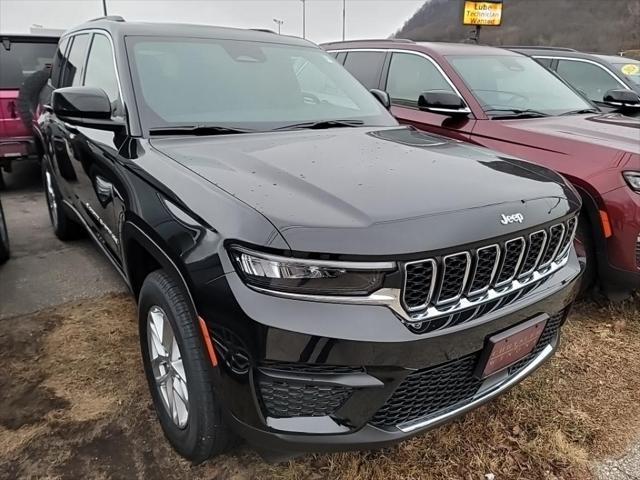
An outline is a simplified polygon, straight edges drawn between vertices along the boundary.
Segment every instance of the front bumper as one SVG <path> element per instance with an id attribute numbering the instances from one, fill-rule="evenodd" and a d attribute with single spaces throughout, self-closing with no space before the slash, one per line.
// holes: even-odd
<path id="1" fill-rule="evenodd" d="M 0 166 L 9 167 L 11 162 L 14 160 L 18 160 L 28 158 L 36 154 L 35 143 L 33 137 L 12 137 L 8 138 L 0 139 Z"/>
<path id="2" fill-rule="evenodd" d="M 559 330 L 575 297 L 580 273 L 580 265 L 572 251 L 569 263 L 520 300 L 463 325 L 424 334 L 413 334 L 387 307 L 326 304 L 284 299 L 258 293 L 246 287 L 235 274 L 229 274 L 208 285 L 217 295 L 198 296 L 199 310 L 210 328 L 220 360 L 215 376 L 216 391 L 231 425 L 238 434 L 261 449 L 292 452 L 364 449 L 386 446 L 447 422 L 504 392 L 530 374 L 552 355 L 559 341 Z M 540 314 L 550 315 L 547 328 L 534 352 L 522 362 L 483 381 L 475 379 L 473 372 L 486 338 Z"/>
<path id="3" fill-rule="evenodd" d="M 625 289 L 629 290 L 640 289 L 640 194 L 625 186 L 607 193 L 602 198 L 611 221 L 613 236 L 606 240 L 605 248 L 601 250 L 599 272 L 603 285 L 609 289 Z"/>

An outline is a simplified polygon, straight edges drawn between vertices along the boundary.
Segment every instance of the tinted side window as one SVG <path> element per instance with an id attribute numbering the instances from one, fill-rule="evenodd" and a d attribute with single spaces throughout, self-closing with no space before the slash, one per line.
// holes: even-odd
<path id="1" fill-rule="evenodd" d="M 60 79 L 60 75 L 65 59 L 66 50 L 69 42 L 69 37 L 62 39 L 55 54 L 52 67 L 51 80 L 53 86 L 57 88 L 59 84 Z"/>
<path id="2" fill-rule="evenodd" d="M 89 34 L 81 34 L 74 36 L 70 51 L 67 60 L 64 65 L 62 73 L 62 79 L 59 86 L 61 87 L 76 86 L 81 85 L 82 81 L 84 62 L 85 59 L 89 41 Z"/>
<path id="3" fill-rule="evenodd" d="M 391 61 L 386 89 L 394 103 L 411 106 L 417 106 L 419 96 L 423 93 L 429 91 L 444 91 L 455 93 L 444 77 L 434 65 L 434 64 L 425 58 L 414 54 L 394 53 Z"/>
<path id="4" fill-rule="evenodd" d="M 368 89 L 378 88 L 381 69 L 384 62 L 385 52 L 380 52 L 354 51 L 348 53 L 344 65 L 347 70 Z"/>
<path id="5" fill-rule="evenodd" d="M 119 103 L 119 93 L 117 77 L 113 59 L 111 44 L 109 40 L 106 36 L 99 34 L 95 34 L 92 41 L 87 62 L 84 85 L 99 88 L 105 91 L 113 106 Z"/>
<path id="6" fill-rule="evenodd" d="M 599 66 L 580 61 L 566 60 L 559 60 L 557 69 L 557 73 L 574 87 L 586 95 L 589 100 L 602 102 L 605 93 L 610 89 L 623 88 L 609 73 Z"/>

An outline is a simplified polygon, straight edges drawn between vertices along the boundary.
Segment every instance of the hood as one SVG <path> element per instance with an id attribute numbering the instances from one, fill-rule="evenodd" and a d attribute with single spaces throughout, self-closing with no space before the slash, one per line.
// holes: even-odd
<path id="1" fill-rule="evenodd" d="M 575 115 L 548 117 L 537 119 L 515 120 L 503 120 L 503 125 L 518 130 L 557 137 L 562 139 L 576 141 L 627 152 L 638 153 L 640 149 L 640 119 L 616 113 L 610 113 L 600 114 Z"/>
<path id="2" fill-rule="evenodd" d="M 487 150 L 432 136 L 404 127 L 383 128 L 352 128 L 198 137 L 163 138 L 151 140 L 153 147 L 261 213 L 275 225 L 293 250 L 378 255 L 429 251 L 498 236 L 553 220 L 565 214 L 579 203 L 570 187 L 566 186 L 558 175 L 544 168 L 520 160 L 499 156 Z M 522 224 L 505 226 L 500 224 L 501 214 L 523 213 L 526 221 Z"/>

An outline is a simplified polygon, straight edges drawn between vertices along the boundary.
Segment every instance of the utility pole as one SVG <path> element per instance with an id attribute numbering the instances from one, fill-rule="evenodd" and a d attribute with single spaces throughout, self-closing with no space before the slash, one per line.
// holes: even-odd
<path id="1" fill-rule="evenodd" d="M 306 38 L 306 0 L 301 0 L 303 8 L 303 17 L 302 30 L 303 38 L 307 39 Z"/>
<path id="2" fill-rule="evenodd" d="M 108 15 L 107 11 L 107 7 L 106 0 L 102 0 L 103 10 L 104 17 Z"/>
<path id="3" fill-rule="evenodd" d="M 284 22 L 285 21 L 280 19 L 274 18 L 273 17 L 273 21 L 277 24 L 278 28 L 278 34 L 281 34 L 281 27 Z"/>
<path id="4" fill-rule="evenodd" d="M 345 34 L 346 16 L 346 0 L 343 0 L 343 4 L 342 21 L 342 39 L 344 42 L 345 38 Z"/>

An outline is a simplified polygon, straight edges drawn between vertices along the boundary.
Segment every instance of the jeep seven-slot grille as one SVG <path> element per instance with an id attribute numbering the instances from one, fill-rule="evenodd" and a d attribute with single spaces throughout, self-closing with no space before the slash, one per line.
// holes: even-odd
<path id="1" fill-rule="evenodd" d="M 430 368 L 410 373 L 378 412 L 374 416 L 370 423 L 376 426 L 384 428 L 394 427 L 403 423 L 418 419 L 428 419 L 448 412 L 472 400 L 484 382 L 475 376 L 475 372 L 480 352 L 476 353 Z M 508 369 L 508 376 L 514 375 L 531 362 L 548 345 L 553 343 L 557 336 L 562 322 L 567 315 L 564 311 L 550 317 L 535 348 L 531 353 Z"/>
<path id="2" fill-rule="evenodd" d="M 523 281 L 535 273 L 545 271 L 554 261 L 558 262 L 566 256 L 577 226 L 577 219 L 574 217 L 563 223 L 556 224 L 547 229 L 541 229 L 528 234 L 473 250 L 460 252 L 442 257 L 410 262 L 404 265 L 405 280 L 402 298 L 405 309 L 410 312 L 425 311 L 432 305 L 438 306 L 455 304 L 461 297 L 476 298 L 491 288 L 499 290 L 507 289 L 519 279 Z"/>

